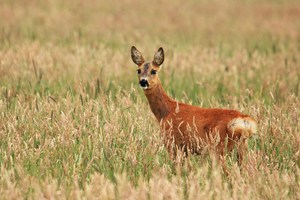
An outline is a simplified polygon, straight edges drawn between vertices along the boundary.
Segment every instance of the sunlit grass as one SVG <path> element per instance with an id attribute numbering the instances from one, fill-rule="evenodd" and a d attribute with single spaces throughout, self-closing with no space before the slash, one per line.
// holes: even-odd
<path id="1" fill-rule="evenodd" d="M 166 2 L 156 1 L 150 5 L 147 1 L 99 2 L 78 0 L 72 3 L 55 1 L 24 1 L 3 1 L 0 7 L 0 137 L 0 199 L 40 199 L 44 198 L 67 199 L 261 199 L 296 199 L 300 197 L 299 183 L 300 171 L 299 101 L 300 91 L 299 49 L 300 6 L 297 1 L 210 1 Z M 171 160 L 162 142 L 158 124 L 150 110 L 142 90 L 138 87 L 135 67 L 130 58 L 130 48 L 134 44 L 151 60 L 158 47 L 163 46 L 166 53 L 166 60 L 159 73 L 163 86 L 170 96 L 186 103 L 207 107 L 218 107 L 236 109 L 253 116 L 259 123 L 258 134 L 248 140 L 248 151 L 243 165 L 238 167 L 234 153 L 227 156 L 228 176 L 224 175 L 214 158 L 207 152 L 202 155 L 189 157 L 182 166 L 176 166 Z"/>

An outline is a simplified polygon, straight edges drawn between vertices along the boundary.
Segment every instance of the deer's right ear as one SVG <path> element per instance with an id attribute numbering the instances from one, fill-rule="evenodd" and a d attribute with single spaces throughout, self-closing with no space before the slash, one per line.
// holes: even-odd
<path id="1" fill-rule="evenodd" d="M 144 60 L 142 55 L 137 49 L 135 46 L 132 46 L 131 49 L 131 57 L 134 63 L 138 65 L 139 66 L 144 63 Z"/>

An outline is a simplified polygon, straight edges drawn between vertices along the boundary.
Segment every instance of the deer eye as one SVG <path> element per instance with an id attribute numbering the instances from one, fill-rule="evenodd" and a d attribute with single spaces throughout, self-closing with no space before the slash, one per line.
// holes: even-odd
<path id="1" fill-rule="evenodd" d="M 151 74 L 154 75 L 158 72 L 155 70 L 151 70 Z"/>
<path id="2" fill-rule="evenodd" d="M 141 74 L 141 69 L 137 69 L 137 73 L 140 74 Z"/>

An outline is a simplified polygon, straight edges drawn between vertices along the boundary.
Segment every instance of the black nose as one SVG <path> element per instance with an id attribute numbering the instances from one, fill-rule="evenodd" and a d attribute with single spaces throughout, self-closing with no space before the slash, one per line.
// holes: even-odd
<path id="1" fill-rule="evenodd" d="M 148 87 L 149 85 L 148 81 L 145 79 L 141 79 L 139 83 L 141 87 Z"/>

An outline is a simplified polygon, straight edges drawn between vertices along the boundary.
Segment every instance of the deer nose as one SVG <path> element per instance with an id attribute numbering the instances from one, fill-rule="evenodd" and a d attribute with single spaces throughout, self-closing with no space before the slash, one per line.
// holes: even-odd
<path id="1" fill-rule="evenodd" d="M 141 79 L 139 83 L 141 87 L 146 88 L 144 87 L 149 87 L 149 83 L 148 82 L 146 79 Z"/>

